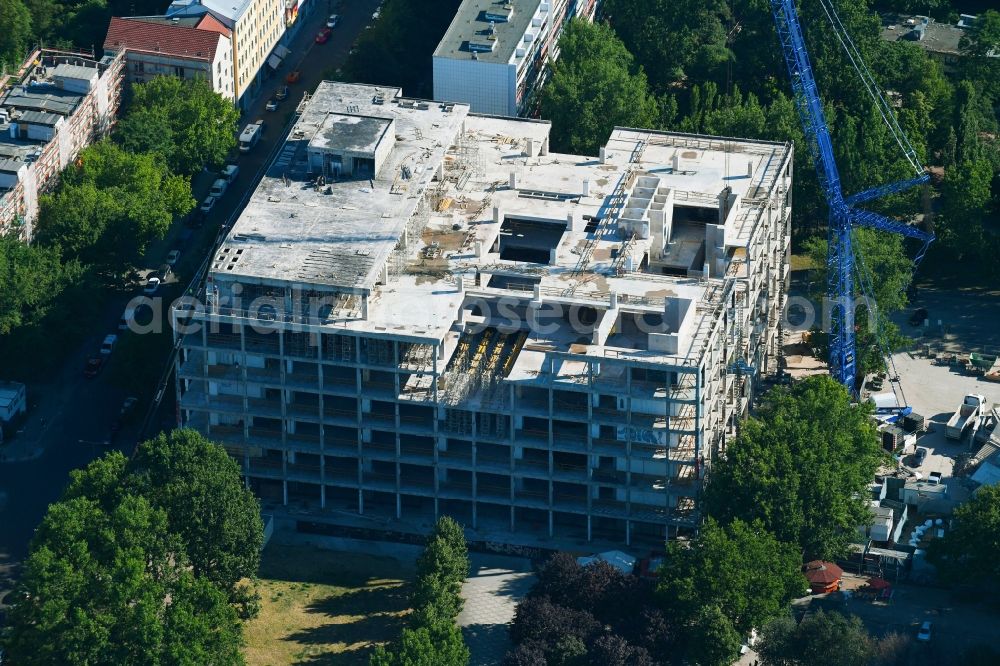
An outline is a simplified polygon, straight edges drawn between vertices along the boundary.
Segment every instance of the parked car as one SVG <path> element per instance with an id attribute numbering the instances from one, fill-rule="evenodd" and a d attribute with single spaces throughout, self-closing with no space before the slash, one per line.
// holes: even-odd
<path id="1" fill-rule="evenodd" d="M 90 378 L 96 377 L 103 365 L 104 357 L 97 355 L 96 356 L 92 356 L 87 359 L 83 373 L 85 377 Z"/>
<path id="2" fill-rule="evenodd" d="M 928 451 L 928 449 L 924 447 L 916 447 L 915 458 L 917 467 L 918 466 L 922 465 L 926 458 Z"/>
<path id="3" fill-rule="evenodd" d="M 109 355 L 112 353 L 117 341 L 117 335 L 113 334 L 108 334 L 104 339 L 100 348 L 100 353 L 105 356 Z"/>
<path id="4" fill-rule="evenodd" d="M 928 312 L 926 308 L 917 308 L 909 319 L 909 324 L 914 327 L 923 325 L 924 321 L 928 318 Z"/>
<path id="5" fill-rule="evenodd" d="M 272 98 L 268 100 L 265 106 L 266 111 L 272 112 L 278 110 L 278 99 Z"/>
<path id="6" fill-rule="evenodd" d="M 297 83 L 300 78 L 300 70 L 294 70 L 286 76 L 286 83 L 291 84 Z"/>
<path id="7" fill-rule="evenodd" d="M 331 29 L 336 27 L 339 22 L 339 15 L 335 14 L 331 14 L 326 22 L 326 26 Z"/>
<path id="8" fill-rule="evenodd" d="M 172 267 L 176 264 L 179 258 L 180 251 L 176 249 L 169 251 L 166 258 L 166 264 Z"/>
<path id="9" fill-rule="evenodd" d="M 281 86 L 276 90 L 273 97 L 279 101 L 283 101 L 288 97 L 289 91 L 288 86 Z"/>
<path id="10" fill-rule="evenodd" d="M 222 178 L 226 179 L 230 184 L 235 180 L 239 172 L 239 167 L 234 164 L 228 164 L 222 169 L 221 174 Z"/>
<path id="11" fill-rule="evenodd" d="M 917 641 L 924 642 L 928 642 L 931 640 L 932 630 L 932 621 L 924 621 L 921 625 L 917 635 Z"/>
<path id="12" fill-rule="evenodd" d="M 186 220 L 186 226 L 192 229 L 199 229 L 203 227 L 204 223 L 204 213 L 199 208 L 195 208 L 188 216 Z"/>
<path id="13" fill-rule="evenodd" d="M 330 28 L 324 27 L 318 33 L 315 38 L 315 42 L 319 44 L 323 44 L 327 42 L 331 36 L 331 32 Z"/>
<path id="14" fill-rule="evenodd" d="M 204 214 L 208 214 L 212 209 L 216 201 L 216 196 L 208 196 L 203 202 L 199 210 Z"/>
<path id="15" fill-rule="evenodd" d="M 147 283 L 143 289 L 143 293 L 147 295 L 151 295 L 155 294 L 158 290 L 161 284 L 161 278 L 155 276 L 148 278 Z"/>
<path id="16" fill-rule="evenodd" d="M 224 194 L 229 184 L 227 180 L 223 178 L 218 178 L 213 183 L 209 192 L 210 195 L 219 198 Z"/>

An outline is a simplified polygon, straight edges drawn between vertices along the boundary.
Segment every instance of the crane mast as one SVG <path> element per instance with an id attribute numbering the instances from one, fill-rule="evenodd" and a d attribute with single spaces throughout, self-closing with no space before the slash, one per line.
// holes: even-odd
<path id="1" fill-rule="evenodd" d="M 917 228 L 869 211 L 853 208 L 858 204 L 901 191 L 928 181 L 930 177 L 921 169 L 915 178 L 879 186 L 846 198 L 843 193 L 828 126 L 795 5 L 795 0 L 770 0 L 771 11 L 792 85 L 794 100 L 803 129 L 807 146 L 815 165 L 819 181 L 829 208 L 827 271 L 827 294 L 830 309 L 829 332 L 829 368 L 834 378 L 854 393 L 857 370 L 857 362 L 854 317 L 854 287 L 855 257 L 852 242 L 852 228 L 856 225 L 896 233 L 923 241 L 923 246 L 915 259 L 918 264 L 935 236 Z"/>

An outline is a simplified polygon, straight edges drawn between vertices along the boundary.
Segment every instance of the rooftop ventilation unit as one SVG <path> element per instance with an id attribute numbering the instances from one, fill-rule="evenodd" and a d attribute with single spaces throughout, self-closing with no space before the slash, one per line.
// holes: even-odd
<path id="1" fill-rule="evenodd" d="M 493 40 L 486 43 L 469 42 L 469 50 L 475 54 L 478 53 L 491 53 L 493 50 L 497 40 Z"/>
<path id="2" fill-rule="evenodd" d="M 486 10 L 484 14 L 484 19 L 492 23 L 493 22 L 509 22 L 510 11 L 502 11 Z M 505 5 L 505 9 L 510 7 L 510 5 Z"/>

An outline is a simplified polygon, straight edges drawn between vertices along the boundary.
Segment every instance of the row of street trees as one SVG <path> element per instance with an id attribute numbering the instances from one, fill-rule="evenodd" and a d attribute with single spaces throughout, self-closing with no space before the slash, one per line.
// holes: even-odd
<path id="1" fill-rule="evenodd" d="M 238 467 L 223 449 L 192 430 L 179 430 L 140 444 L 131 460 L 115 451 L 72 473 L 70 483 L 59 502 L 52 504 L 34 537 L 9 617 L 11 627 L 4 644 L 12 661 L 26 666 L 56 664 L 133 665 L 172 664 L 243 664 L 241 618 L 255 613 L 255 594 L 244 580 L 256 576 L 264 534 L 257 500 L 243 484 Z"/>
<path id="2" fill-rule="evenodd" d="M 190 178 L 204 168 L 218 168 L 234 145 L 238 114 L 231 104 L 211 90 L 205 80 L 187 81 L 172 77 L 161 77 L 133 87 L 131 99 L 113 136 L 82 150 L 76 162 L 65 170 L 55 191 L 41 197 L 36 237 L 29 246 L 11 237 L 0 238 L 0 354 L 12 361 L 5 374 L 13 378 L 29 379 L 61 361 L 65 349 L 87 329 L 104 295 L 118 288 L 140 263 L 151 242 L 163 238 L 174 221 L 195 207 Z"/>
<path id="3" fill-rule="evenodd" d="M 469 572 L 469 561 L 463 527 L 448 516 L 443 516 L 437 522 L 417 563 L 417 575 L 411 599 L 413 610 L 408 627 L 404 629 L 401 636 L 389 649 L 379 646 L 370 658 L 370 666 L 465 666 L 469 660 L 469 651 L 455 620 L 462 608 L 463 602 L 460 595 L 462 585 Z"/>

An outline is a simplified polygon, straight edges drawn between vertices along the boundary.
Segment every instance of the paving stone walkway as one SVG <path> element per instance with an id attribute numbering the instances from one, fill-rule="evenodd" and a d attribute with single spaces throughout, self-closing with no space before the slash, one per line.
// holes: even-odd
<path id="1" fill-rule="evenodd" d="M 457 619 L 471 653 L 470 666 L 497 666 L 510 646 L 507 628 L 513 616 L 517 602 L 524 597 L 534 583 L 530 560 L 521 558 L 473 553 L 470 557 L 471 563 L 470 576 L 463 585 L 464 609 Z"/>

